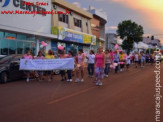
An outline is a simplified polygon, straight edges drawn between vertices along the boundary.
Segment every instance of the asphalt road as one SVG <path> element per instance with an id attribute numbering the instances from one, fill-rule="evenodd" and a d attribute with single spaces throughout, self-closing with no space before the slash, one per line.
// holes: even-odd
<path id="1" fill-rule="evenodd" d="M 104 81 L 103 86 L 99 87 L 94 85 L 93 81 L 94 79 L 90 78 L 85 75 L 85 83 L 74 83 L 61 82 L 59 76 L 55 76 L 53 82 L 49 82 L 43 81 L 42 83 L 32 80 L 29 84 L 24 81 L 18 81 L 5 84 L 0 84 L 0 122 L 155 122 L 155 81 L 154 66 L 145 66 L 145 68 L 136 68 L 132 67 L 129 71 L 122 72 L 117 74 L 111 73 L 110 74 L 109 78 L 105 78 Z M 163 70 L 163 63 L 161 67 L 161 73 Z M 163 106 L 163 102 L 161 102 L 161 109 Z M 163 89 L 160 94 L 163 94 Z M 160 112 L 163 113 L 163 109 Z M 162 80 L 161 82 L 163 87 Z"/>

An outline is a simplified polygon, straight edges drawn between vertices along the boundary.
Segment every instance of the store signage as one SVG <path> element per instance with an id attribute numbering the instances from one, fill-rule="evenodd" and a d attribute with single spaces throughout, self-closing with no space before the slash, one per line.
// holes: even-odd
<path id="1" fill-rule="evenodd" d="M 93 43 L 92 42 L 92 39 L 93 41 L 96 40 L 96 36 L 93 36 L 91 35 L 78 32 L 65 28 L 61 27 L 52 27 L 52 34 L 57 35 L 59 40 L 63 40 L 75 42 L 89 44 Z"/>
<path id="2" fill-rule="evenodd" d="M 16 38 L 15 37 L 11 37 L 7 36 L 6 39 L 8 39 L 15 40 Z"/>
<path id="3" fill-rule="evenodd" d="M 83 36 L 82 35 L 70 32 L 65 32 L 65 36 L 64 40 L 76 42 L 83 43 Z"/>
<path id="4" fill-rule="evenodd" d="M 83 35 L 83 43 L 90 44 L 91 44 L 92 40 L 92 36 L 90 35 Z"/>

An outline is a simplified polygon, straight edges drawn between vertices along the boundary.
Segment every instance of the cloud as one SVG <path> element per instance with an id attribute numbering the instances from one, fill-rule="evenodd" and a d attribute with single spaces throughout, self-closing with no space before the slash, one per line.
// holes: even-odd
<path id="1" fill-rule="evenodd" d="M 162 32 L 163 34 L 163 28 L 162 24 L 163 20 L 163 0 L 95 0 L 98 2 L 110 2 L 123 5 L 124 6 L 128 8 L 136 11 L 140 13 L 140 15 L 141 15 L 145 16 L 142 18 L 142 22 L 146 24 L 145 25 L 149 27 L 150 28 L 152 29 L 150 30 L 146 30 L 149 32 L 153 32 L 151 33 L 154 34 L 156 33 L 151 31 L 152 30 L 154 30 L 158 32 Z M 162 41 L 163 43 L 163 38 Z"/>
<path id="2" fill-rule="evenodd" d="M 81 4 L 78 2 L 73 2 L 72 4 L 79 8 L 81 8 Z"/>
<path id="3" fill-rule="evenodd" d="M 107 31 L 111 31 L 109 30 L 113 31 L 111 30 L 117 30 L 117 26 L 106 26 L 105 29 Z"/>

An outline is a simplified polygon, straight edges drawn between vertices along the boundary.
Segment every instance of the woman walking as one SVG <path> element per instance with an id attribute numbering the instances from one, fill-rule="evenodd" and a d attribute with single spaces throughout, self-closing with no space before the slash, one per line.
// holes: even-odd
<path id="1" fill-rule="evenodd" d="M 131 57 L 129 52 L 128 51 L 127 55 L 126 59 L 127 57 L 126 61 L 126 65 L 127 69 L 128 70 L 131 63 Z"/>
<path id="2" fill-rule="evenodd" d="M 98 50 L 98 51 L 95 57 L 95 65 L 96 79 L 96 85 L 98 86 L 102 86 L 103 72 L 104 72 L 105 64 L 105 58 L 106 60 L 105 55 L 103 52 L 103 47 L 99 47 Z"/>
<path id="3" fill-rule="evenodd" d="M 137 69 L 139 62 L 139 56 L 137 52 L 136 51 L 134 60 L 135 62 L 135 66 Z"/>
<path id="4" fill-rule="evenodd" d="M 34 58 L 32 54 L 31 55 L 31 50 L 27 50 L 27 52 L 24 56 L 24 59 L 33 59 Z M 26 82 L 28 83 L 30 80 L 30 71 L 25 71 L 25 72 L 27 76 Z"/>
<path id="5" fill-rule="evenodd" d="M 67 82 L 72 82 L 72 70 L 67 70 L 67 78 L 68 76 Z M 72 51 L 69 51 L 68 53 L 68 57 L 66 58 L 73 58 L 73 54 Z"/>
<path id="6" fill-rule="evenodd" d="M 141 67 L 143 68 L 145 64 L 145 56 L 143 52 L 139 53 L 141 54 Z"/>
<path id="7" fill-rule="evenodd" d="M 47 54 L 47 52 L 45 52 L 45 59 L 55 59 L 54 52 L 51 50 L 49 50 Z M 47 71 L 48 79 L 48 81 L 52 81 L 53 77 L 53 72 L 51 71 Z"/>
<path id="8" fill-rule="evenodd" d="M 122 50 L 120 53 L 120 70 L 121 72 L 124 71 L 125 61 L 125 55 Z"/>
<path id="9" fill-rule="evenodd" d="M 43 55 L 42 51 L 39 51 L 37 56 L 36 59 L 45 59 L 45 57 Z M 43 71 L 37 71 L 37 73 L 39 77 L 39 81 L 42 81 L 43 77 Z"/>
<path id="10" fill-rule="evenodd" d="M 60 59 L 62 59 L 66 58 L 65 50 L 63 49 L 64 50 L 59 50 L 58 48 L 57 54 Z M 61 70 L 60 72 L 61 76 L 61 81 L 66 81 L 67 77 L 66 79 L 66 74 L 65 70 Z"/>
<path id="11" fill-rule="evenodd" d="M 88 63 L 88 71 L 89 77 L 93 77 L 94 73 L 94 68 L 95 58 L 94 51 L 92 50 L 90 50 L 90 52 L 88 56 L 87 55 Z"/>
<path id="12" fill-rule="evenodd" d="M 114 60 L 113 58 L 113 61 L 116 66 L 115 67 L 115 73 L 119 72 L 118 71 L 119 64 L 117 63 L 119 63 L 119 59 L 120 57 L 118 53 L 117 52 L 116 50 L 113 56 Z"/>
<path id="13" fill-rule="evenodd" d="M 76 82 L 75 80 L 76 83 L 80 81 L 83 82 L 84 82 L 84 62 L 85 56 L 82 49 L 79 49 L 78 55 L 77 55 L 75 59 L 77 60 L 75 60 L 76 66 Z M 81 75 L 81 81 L 79 78 L 79 72 Z"/>
<path id="14" fill-rule="evenodd" d="M 108 77 L 110 69 L 110 65 L 112 61 L 112 57 L 110 53 L 109 54 L 109 50 L 106 50 L 105 52 L 105 56 L 106 60 L 105 58 L 106 62 L 105 66 L 104 75 L 106 77 Z"/>

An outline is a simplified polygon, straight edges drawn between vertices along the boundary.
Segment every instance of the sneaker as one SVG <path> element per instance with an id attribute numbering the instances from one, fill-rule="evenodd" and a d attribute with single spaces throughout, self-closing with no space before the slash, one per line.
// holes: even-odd
<path id="1" fill-rule="evenodd" d="M 78 77 L 75 81 L 77 84 L 79 81 Z"/>
<path id="2" fill-rule="evenodd" d="M 102 86 L 102 82 L 98 82 L 100 83 L 97 85 Z"/>
<path id="3" fill-rule="evenodd" d="M 84 82 L 84 79 L 79 80 L 82 82 Z"/>
<path id="4" fill-rule="evenodd" d="M 26 82 L 29 83 L 29 78 L 28 79 L 27 77 Z"/>
<path id="5" fill-rule="evenodd" d="M 104 76 L 108 78 L 108 75 L 106 75 Z"/>
<path id="6" fill-rule="evenodd" d="M 67 78 L 67 82 L 70 82 L 69 78 L 68 80 Z"/>
<path id="7" fill-rule="evenodd" d="M 69 79 L 70 82 L 72 82 L 72 79 Z"/>
<path id="8" fill-rule="evenodd" d="M 99 86 L 100 81 L 98 81 L 97 80 L 96 85 Z"/>

